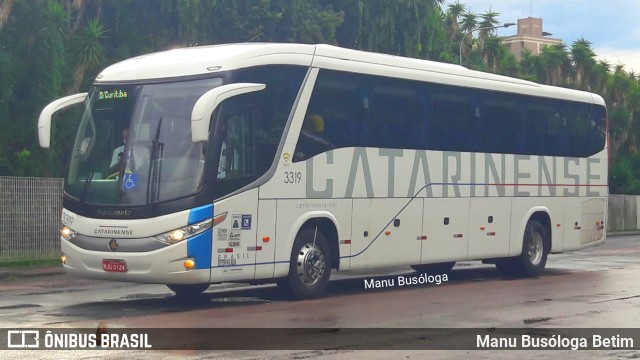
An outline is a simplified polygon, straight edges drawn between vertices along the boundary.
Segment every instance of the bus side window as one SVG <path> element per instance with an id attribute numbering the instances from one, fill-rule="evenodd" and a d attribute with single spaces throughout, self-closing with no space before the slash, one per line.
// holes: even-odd
<path id="1" fill-rule="evenodd" d="M 375 128 L 374 132 L 377 136 L 371 145 L 378 147 L 389 148 L 414 148 L 416 142 L 414 138 L 416 130 L 414 123 L 414 117 L 417 112 L 413 103 L 414 97 L 409 94 L 396 94 L 384 91 L 384 89 L 377 92 L 372 101 L 372 110 L 371 123 Z"/>
<path id="2" fill-rule="evenodd" d="M 244 105 L 246 106 L 229 106 L 223 119 L 222 129 L 222 139 L 219 159 L 218 174 L 218 179 L 252 178 L 255 174 L 255 152 L 254 148 L 255 138 L 255 128 L 256 116 L 253 106 Z"/>
<path id="3" fill-rule="evenodd" d="M 297 96 L 302 81 L 307 71 L 307 67 L 288 65 L 265 65 L 267 66 L 252 67 L 238 71 L 231 82 L 262 83 L 266 85 L 265 89 L 257 93 L 246 96 L 246 103 L 253 107 L 253 115 L 255 119 L 253 123 L 254 141 L 253 151 L 254 155 L 255 171 L 253 177 L 258 178 L 268 171 L 276 161 L 275 156 L 279 145 L 283 137 L 284 131 L 291 112 L 292 106 Z"/>
<path id="4" fill-rule="evenodd" d="M 601 151 L 605 146 L 606 134 L 606 117 L 605 112 L 603 107 L 595 105 L 591 105 L 589 110 L 590 118 L 590 137 L 588 153 L 589 156 L 596 153 Z"/>
<path id="5" fill-rule="evenodd" d="M 365 114 L 362 95 L 359 90 L 359 85 L 362 81 L 362 76 L 355 74 L 347 74 L 326 70 L 320 70 L 305 116 L 294 154 L 293 162 L 302 161 L 329 150 L 345 147 L 362 146 L 363 138 L 367 136 L 364 122 Z"/>
<path id="6" fill-rule="evenodd" d="M 478 106 L 479 103 L 472 97 L 477 94 L 468 89 L 461 89 L 450 86 L 440 85 L 434 85 L 432 91 L 432 108 L 430 114 L 429 128 L 428 131 L 432 133 L 430 137 L 433 143 L 429 144 L 429 149 L 448 151 L 473 151 L 480 146 L 480 143 L 482 134 L 477 130 L 483 126 L 480 122 L 482 113 Z"/>
<path id="7" fill-rule="evenodd" d="M 567 127 L 567 120 L 563 111 L 555 105 L 553 113 L 549 114 L 547 118 L 547 132 L 549 149 L 549 153 L 557 153 L 563 156 L 567 156 L 569 153 L 568 134 Z"/>
<path id="8" fill-rule="evenodd" d="M 528 120 L 526 112 L 526 104 L 524 100 L 518 101 L 517 111 L 518 115 L 518 137 L 516 145 L 516 152 L 520 154 L 526 154 L 530 151 L 529 140 L 528 134 L 530 133 L 531 125 L 527 120 Z"/>
<path id="9" fill-rule="evenodd" d="M 418 109 L 419 109 L 416 115 L 417 126 L 419 131 L 416 132 L 417 140 L 417 149 L 429 149 L 431 145 L 429 141 L 429 136 L 432 131 L 431 104 L 431 97 L 427 90 L 423 86 L 417 91 Z"/>
<path id="10" fill-rule="evenodd" d="M 582 157 L 589 156 L 598 151 L 592 151 L 591 140 L 591 135 L 598 133 L 594 130 L 595 125 L 590 108 L 591 106 L 587 104 L 572 104 L 567 106 L 568 128 L 568 133 L 570 148 L 569 153 L 570 151 L 571 156 Z"/>

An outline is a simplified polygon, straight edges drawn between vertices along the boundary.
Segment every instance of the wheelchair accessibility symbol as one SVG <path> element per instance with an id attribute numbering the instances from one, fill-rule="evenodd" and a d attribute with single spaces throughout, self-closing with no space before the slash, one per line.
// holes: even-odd
<path id="1" fill-rule="evenodd" d="M 135 189 L 137 186 L 138 178 L 138 174 L 128 173 L 124 175 L 122 185 L 123 191 Z"/>

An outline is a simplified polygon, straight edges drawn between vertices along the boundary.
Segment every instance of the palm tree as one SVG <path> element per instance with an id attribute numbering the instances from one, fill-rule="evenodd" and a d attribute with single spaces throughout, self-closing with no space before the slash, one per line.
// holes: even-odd
<path id="1" fill-rule="evenodd" d="M 448 39 L 450 43 L 454 43 L 455 40 L 460 36 L 459 31 L 459 22 L 461 17 L 466 11 L 466 6 L 458 1 L 455 3 L 448 5 L 447 10 L 445 17 L 445 21 L 447 32 Z"/>
<path id="2" fill-rule="evenodd" d="M 539 56 L 534 56 L 531 49 L 525 48 L 522 52 L 520 61 L 521 77 L 528 80 L 538 82 L 538 74 L 537 70 L 539 67 L 538 63 L 539 61 Z"/>
<path id="3" fill-rule="evenodd" d="M 501 53 L 500 58 L 500 64 L 497 72 L 503 75 L 514 77 L 518 77 L 520 73 L 520 66 L 518 61 L 513 54 L 511 54 L 505 46 L 501 44 L 500 53 Z"/>
<path id="4" fill-rule="evenodd" d="M 46 62 L 41 63 L 40 74 L 43 78 L 49 81 L 38 81 L 38 87 L 43 99 L 49 98 L 54 94 L 61 94 L 67 65 L 65 59 L 65 41 L 67 34 L 67 27 L 69 23 L 69 15 L 62 5 L 55 2 L 48 2 L 44 14 L 38 34 L 40 42 L 37 46 L 37 55 L 47 59 Z"/>
<path id="5" fill-rule="evenodd" d="M 584 90 L 590 90 L 590 77 L 593 73 L 596 62 L 595 58 L 596 54 L 591 47 L 592 43 L 581 37 L 581 38 L 573 42 L 571 49 L 571 59 L 575 70 L 574 85 L 576 88 Z"/>
<path id="6" fill-rule="evenodd" d="M 612 162 L 616 160 L 618 156 L 624 153 L 632 155 L 638 153 L 638 122 L 634 115 L 637 113 L 638 95 L 638 83 L 629 77 L 624 69 L 624 65 L 616 65 L 614 69 L 613 74 L 609 74 L 607 86 L 609 90 L 607 95 L 609 104 L 609 114 Z"/>
<path id="7" fill-rule="evenodd" d="M 461 28 L 462 32 L 467 33 L 477 28 L 478 23 L 477 19 L 478 15 L 469 11 L 465 11 L 462 15 L 462 18 L 459 24 Z"/>
<path id="8" fill-rule="evenodd" d="M 614 67 L 613 75 L 609 77 L 610 93 L 609 91 L 610 100 L 614 106 L 626 106 L 627 95 L 629 94 L 632 86 L 632 82 L 625 71 L 623 64 L 619 64 Z"/>
<path id="9" fill-rule="evenodd" d="M 506 51 L 503 51 L 503 46 L 499 37 L 495 36 L 488 36 L 484 41 L 484 43 L 481 49 L 482 59 L 484 63 L 488 66 L 490 70 L 495 72 L 501 66 L 502 58 Z"/>
<path id="10" fill-rule="evenodd" d="M 538 68 L 539 80 L 546 84 L 557 86 L 564 84 L 571 69 L 571 65 L 566 47 L 564 44 L 555 44 L 544 46 L 539 56 Z"/>
<path id="11" fill-rule="evenodd" d="M 82 30 L 78 36 L 77 43 L 74 50 L 77 55 L 75 68 L 73 74 L 73 81 L 71 86 L 67 93 L 77 93 L 85 76 L 86 71 L 99 64 L 104 56 L 105 50 L 101 42 L 106 31 L 103 25 L 97 20 L 90 20 Z"/>
<path id="12" fill-rule="evenodd" d="M 593 72 L 591 82 L 591 91 L 598 93 L 603 95 L 607 93 L 608 89 L 607 84 L 610 70 L 611 66 L 606 60 L 600 60 L 594 65 Z"/>
<path id="13" fill-rule="evenodd" d="M 479 28 L 491 28 L 496 26 L 500 23 L 497 19 L 500 13 L 493 11 L 489 8 L 486 12 L 480 15 L 482 19 L 479 25 Z M 486 29 L 479 32 L 478 36 L 482 44 L 485 38 L 491 33 L 495 32 L 495 29 Z"/>
<path id="14" fill-rule="evenodd" d="M 462 31 L 462 37 L 460 46 L 467 48 L 471 48 L 473 43 L 471 36 L 467 36 L 475 29 L 477 28 L 477 15 L 468 11 L 467 11 L 462 14 L 462 19 L 459 25 Z M 461 50 L 461 57 L 465 52 Z"/>

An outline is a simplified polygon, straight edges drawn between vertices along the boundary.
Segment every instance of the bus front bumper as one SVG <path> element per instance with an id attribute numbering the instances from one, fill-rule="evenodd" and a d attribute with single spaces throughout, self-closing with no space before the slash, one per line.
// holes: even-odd
<path id="1" fill-rule="evenodd" d="M 126 253 L 93 251 L 83 249 L 61 237 L 61 250 L 64 258 L 63 267 L 66 273 L 73 276 L 94 279 L 140 283 L 175 284 L 197 284 L 210 283 L 210 268 L 202 269 L 187 269 L 184 262 L 189 259 L 187 255 L 187 241 L 157 250 L 145 252 L 130 252 Z"/>

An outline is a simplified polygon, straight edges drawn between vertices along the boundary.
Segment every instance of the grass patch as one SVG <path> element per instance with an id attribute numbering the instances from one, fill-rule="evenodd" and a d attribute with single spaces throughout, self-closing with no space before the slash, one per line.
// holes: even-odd
<path id="1" fill-rule="evenodd" d="M 61 266 L 60 259 L 58 258 L 50 258 L 52 259 L 32 260 L 13 260 L 4 262 L 0 262 L 0 268 L 18 268 L 29 267 L 31 268 L 38 267 Z"/>

